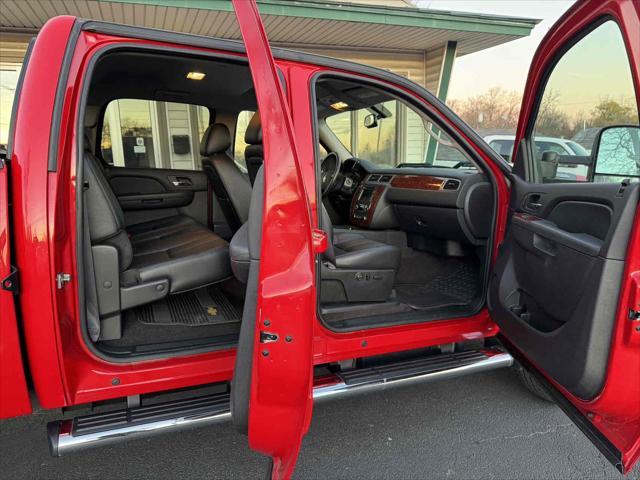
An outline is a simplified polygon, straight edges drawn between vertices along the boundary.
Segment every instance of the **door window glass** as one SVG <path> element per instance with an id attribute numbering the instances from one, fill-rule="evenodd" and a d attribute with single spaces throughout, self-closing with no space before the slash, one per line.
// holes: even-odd
<path id="1" fill-rule="evenodd" d="M 354 122 L 352 112 L 347 111 L 328 117 L 326 120 L 327 125 L 346 149 L 352 152 L 352 134 L 353 130 L 352 125 Z"/>
<path id="2" fill-rule="evenodd" d="M 250 121 L 255 113 L 255 111 L 246 110 L 240 112 L 237 117 L 234 142 L 234 162 L 246 172 L 245 150 L 248 145 L 245 141 L 245 135 Z"/>
<path id="3" fill-rule="evenodd" d="M 177 103 L 132 99 L 119 99 L 109 103 L 105 111 L 101 139 L 101 149 L 103 158 L 109 165 L 132 168 L 157 168 L 201 170 L 201 161 L 199 150 L 200 140 L 210 122 L 209 111 L 206 107 Z"/>
<path id="4" fill-rule="evenodd" d="M 614 125 L 638 125 L 639 121 L 636 97 L 628 56 L 620 30 L 615 21 L 607 21 L 585 36 L 561 57 L 550 74 L 541 99 L 533 131 L 534 147 L 534 180 L 545 182 L 590 181 L 601 182 L 618 181 L 616 175 L 600 173 L 609 170 L 597 168 L 592 153 L 602 128 Z M 618 161 L 619 174 L 623 175 L 634 169 L 636 159 L 632 159 L 628 169 Z"/>

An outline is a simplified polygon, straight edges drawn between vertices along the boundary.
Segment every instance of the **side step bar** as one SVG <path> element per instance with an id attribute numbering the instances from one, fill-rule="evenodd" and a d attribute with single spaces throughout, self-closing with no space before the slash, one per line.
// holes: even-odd
<path id="1" fill-rule="evenodd" d="M 443 380 L 504 367 L 510 367 L 513 363 L 513 359 L 510 354 L 497 350 L 487 350 L 483 351 L 473 351 L 439 355 L 415 360 L 405 361 L 339 373 L 335 375 L 335 382 L 332 383 L 330 379 L 326 379 L 324 385 L 315 387 L 313 396 L 315 401 L 327 398 L 332 398 L 390 388 L 403 385 L 408 385 L 437 380 Z"/>
<path id="2" fill-rule="evenodd" d="M 133 439 L 153 436 L 167 432 L 173 432 L 193 427 L 213 424 L 231 419 L 230 404 L 230 394 L 225 393 L 169 402 L 156 405 L 140 407 L 76 417 L 72 419 L 50 422 L 47 426 L 50 454 L 57 457 L 89 448 L 107 445 Z"/>
<path id="3" fill-rule="evenodd" d="M 215 424 L 230 419 L 230 394 L 222 393 L 152 405 L 84 416 L 48 423 L 47 430 L 51 455 L 57 457 L 89 448 L 117 443 L 127 440 L 148 437 L 167 432 L 173 432 L 190 428 Z M 498 350 L 483 350 L 439 355 L 413 360 L 392 363 L 343 372 L 317 379 L 313 392 L 314 400 L 330 399 L 357 393 L 450 378 L 511 366 L 514 360 L 509 354 Z"/>

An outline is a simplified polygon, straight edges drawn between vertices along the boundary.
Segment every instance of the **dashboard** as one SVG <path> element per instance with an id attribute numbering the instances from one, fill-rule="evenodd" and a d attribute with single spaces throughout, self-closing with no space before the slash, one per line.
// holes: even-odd
<path id="1" fill-rule="evenodd" d="M 401 167 L 382 170 L 371 169 L 371 165 L 361 161 L 349 164 L 345 162 L 343 173 L 352 194 L 348 208 L 348 221 L 353 226 L 365 229 L 398 229 L 434 240 L 455 241 L 475 245 L 484 244 L 489 236 L 493 211 L 493 189 L 486 175 L 474 169 L 464 169 L 425 167 L 407 168 Z"/>

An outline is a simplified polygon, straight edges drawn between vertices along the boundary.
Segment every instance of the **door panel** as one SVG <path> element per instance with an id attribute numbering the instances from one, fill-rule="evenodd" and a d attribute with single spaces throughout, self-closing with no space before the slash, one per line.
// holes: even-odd
<path id="1" fill-rule="evenodd" d="M 105 173 L 124 211 L 127 225 L 132 225 L 151 220 L 155 220 L 177 215 L 187 215 L 197 220 L 204 225 L 208 224 L 210 214 L 214 230 L 223 236 L 229 236 L 228 227 L 214 196 L 210 191 L 207 177 L 204 171 L 142 168 L 117 167 L 105 169 Z"/>
<path id="2" fill-rule="evenodd" d="M 605 127 L 640 124 L 640 4 L 623 0 L 587 0 L 575 3 L 546 35 L 536 53 L 528 78 L 515 140 L 514 165 L 507 231 L 492 272 L 488 302 L 493 319 L 499 326 L 505 344 L 550 390 L 553 397 L 594 444 L 622 473 L 630 470 L 640 455 L 640 382 L 636 381 L 640 370 L 640 331 L 635 320 L 639 308 L 636 282 L 640 268 L 640 240 L 638 203 L 640 195 L 637 149 L 631 148 L 623 155 L 600 156 L 597 140 Z M 536 154 L 535 142 L 540 136 L 581 139 L 586 150 L 591 149 L 586 183 L 574 183 L 555 175 L 559 163 L 553 154 Z M 618 102 L 624 104 L 625 116 L 597 115 L 599 111 Z M 586 146 L 589 130 L 594 135 Z M 635 183 L 623 179 L 635 176 Z"/>
<path id="3" fill-rule="evenodd" d="M 633 184 L 621 193 L 619 184 L 530 184 L 514 177 L 511 205 L 511 223 L 492 276 L 490 295 L 492 314 L 505 336 L 522 350 L 530 360 L 573 394 L 582 399 L 592 399 L 600 392 L 605 381 L 611 341 L 625 265 L 624 260 L 640 190 L 640 185 Z"/>

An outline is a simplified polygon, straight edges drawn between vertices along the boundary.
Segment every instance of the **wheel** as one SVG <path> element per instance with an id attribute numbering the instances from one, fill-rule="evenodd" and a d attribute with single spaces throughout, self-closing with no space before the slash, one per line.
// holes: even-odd
<path id="1" fill-rule="evenodd" d="M 519 377 L 521 381 L 528 390 L 536 396 L 548 402 L 554 403 L 554 401 L 550 394 L 549 394 L 547 390 L 540 382 L 536 377 L 523 367 L 517 364 L 516 369 Z"/>

